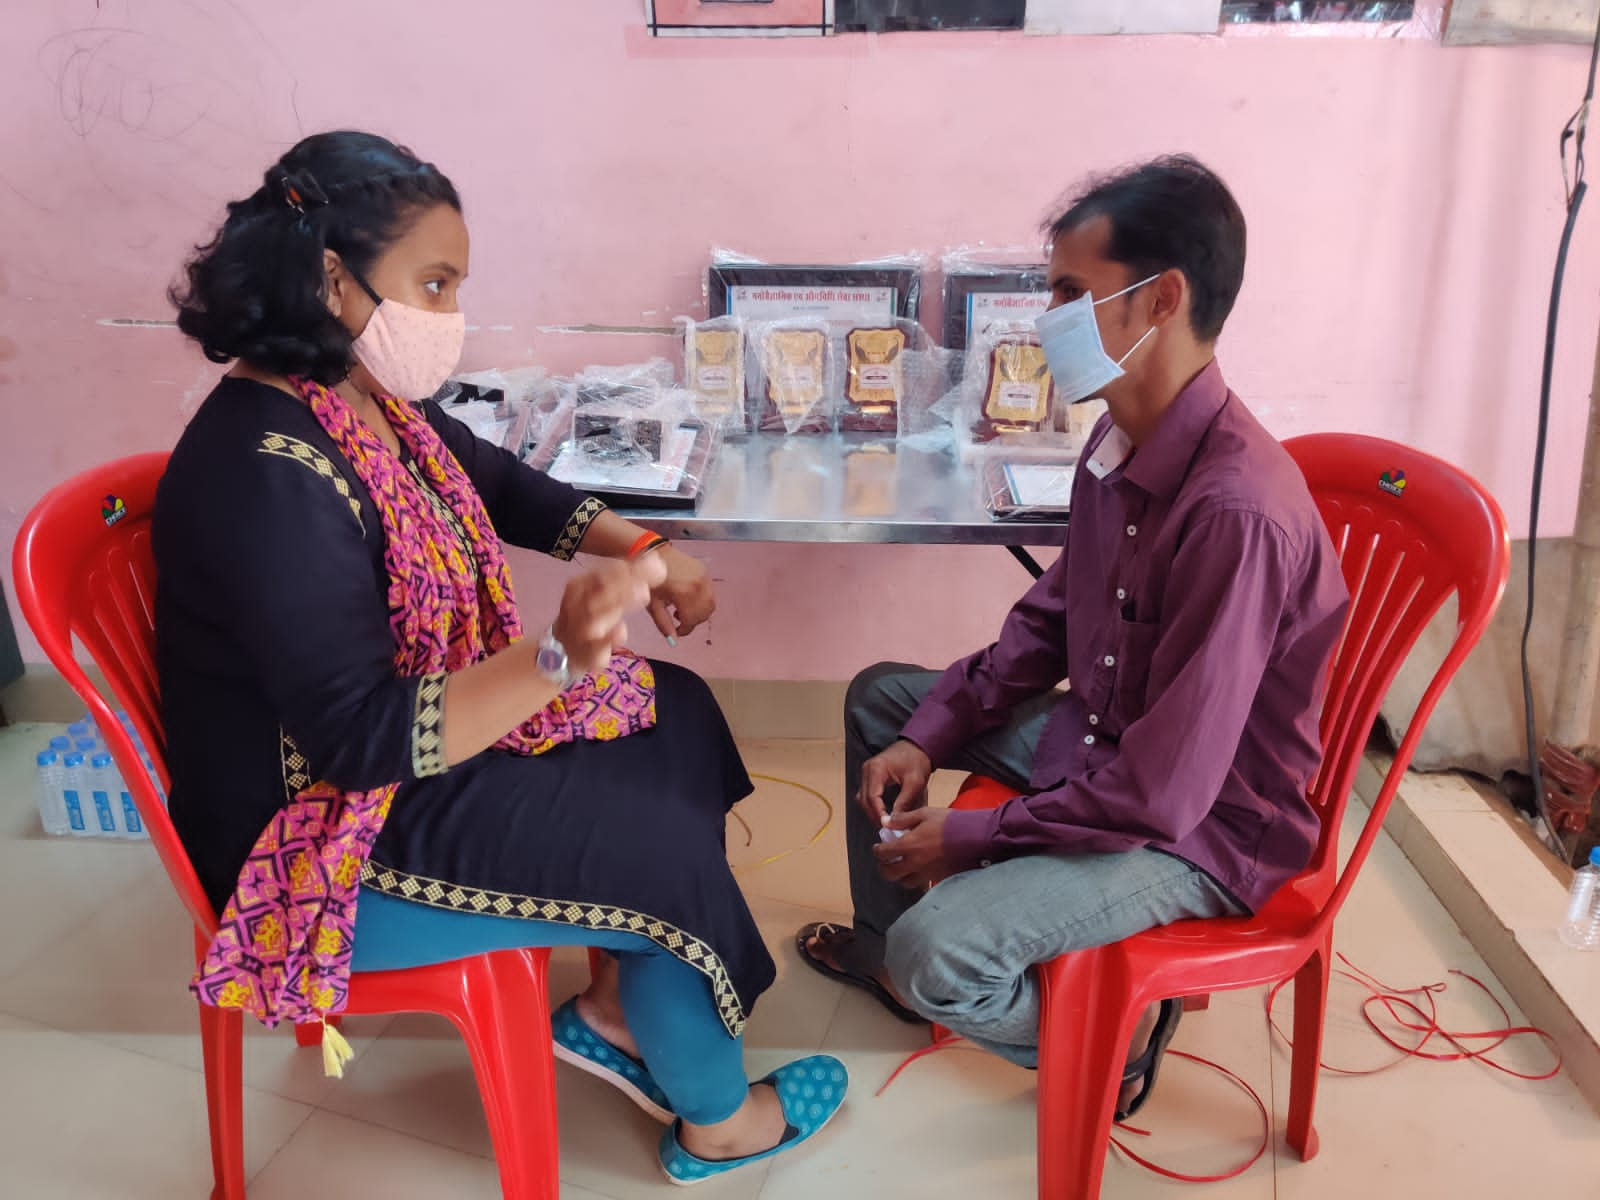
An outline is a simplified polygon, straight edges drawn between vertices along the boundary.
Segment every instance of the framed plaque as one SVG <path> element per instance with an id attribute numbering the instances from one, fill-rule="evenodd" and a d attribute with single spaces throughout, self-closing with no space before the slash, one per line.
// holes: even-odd
<path id="1" fill-rule="evenodd" d="M 980 366 L 981 397 L 979 419 L 973 431 L 977 441 L 988 441 L 1001 435 L 1040 432 L 1051 426 L 1055 392 L 1043 351 L 1036 336 L 1025 333 L 1002 333 L 994 336 L 982 334 L 970 358 L 988 348 Z"/>
<path id="2" fill-rule="evenodd" d="M 848 323 L 852 325 L 887 324 L 898 318 L 916 320 L 920 293 L 920 271 L 913 265 L 817 266 L 756 264 L 713 264 L 708 271 L 709 317 L 735 316 L 754 321 L 801 319 Z"/>
<path id="3" fill-rule="evenodd" d="M 895 433 L 898 428 L 900 407 L 906 392 L 903 352 L 908 348 L 907 334 L 902 328 L 890 327 L 852 329 L 846 336 L 844 346 L 846 384 L 839 416 L 840 429 L 853 432 Z"/>
<path id="4" fill-rule="evenodd" d="M 1048 307 L 1049 295 L 1046 285 L 1046 268 L 1041 264 L 1011 268 L 983 268 L 946 274 L 944 285 L 944 345 L 951 350 L 964 350 L 982 330 L 993 324 L 1029 324 Z"/>
<path id="5" fill-rule="evenodd" d="M 760 390 L 756 426 L 762 432 L 796 434 L 825 433 L 832 429 L 833 356 L 828 327 L 823 321 L 791 321 L 762 326 L 754 345 Z"/>

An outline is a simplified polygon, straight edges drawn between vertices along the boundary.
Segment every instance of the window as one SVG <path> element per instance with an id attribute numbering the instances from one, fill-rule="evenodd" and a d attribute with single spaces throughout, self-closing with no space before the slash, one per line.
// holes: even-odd
<path id="1" fill-rule="evenodd" d="M 1415 5 L 1411 2 L 1375 2 L 1371 0 L 1267 0 L 1263 2 L 1230 2 L 1222 3 L 1222 22 L 1227 23 L 1279 22 L 1299 23 L 1359 21 L 1364 22 L 1388 22 L 1407 21 L 1412 18 Z"/>
<path id="2" fill-rule="evenodd" d="M 889 32 L 913 30 L 979 29 L 1023 29 L 1026 5 L 1025 0 L 835 0 L 836 29 L 840 32 Z"/>

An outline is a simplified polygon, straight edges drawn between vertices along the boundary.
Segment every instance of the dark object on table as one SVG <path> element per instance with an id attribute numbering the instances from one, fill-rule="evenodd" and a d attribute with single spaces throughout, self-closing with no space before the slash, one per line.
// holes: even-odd
<path id="1" fill-rule="evenodd" d="M 884 32 L 977 29 L 1020 29 L 1024 27 L 1026 0 L 836 0 L 835 16 L 837 32 Z"/>
<path id="2" fill-rule="evenodd" d="M 615 414 L 580 412 L 574 416 L 574 442 L 586 455 L 620 464 L 631 462 L 660 462 L 662 449 L 662 423 L 655 419 L 634 418 Z"/>
<path id="3" fill-rule="evenodd" d="M 452 405 L 476 402 L 495 404 L 503 403 L 506 399 L 504 389 L 497 387 L 486 388 L 474 383 L 452 381 L 448 381 L 439 394 L 439 402 L 447 408 Z"/>
<path id="4" fill-rule="evenodd" d="M 743 315 L 758 319 L 771 319 L 780 314 L 741 312 L 741 301 L 770 305 L 784 293 L 794 293 L 796 308 L 786 315 L 800 317 L 815 315 L 802 306 L 810 299 L 825 303 L 821 298 L 831 292 L 888 289 L 882 319 L 917 319 L 921 273 L 912 265 L 834 265 L 712 264 L 708 271 L 709 316 Z"/>
<path id="5" fill-rule="evenodd" d="M 1597 792 L 1600 788 L 1600 770 L 1573 751 L 1546 740 L 1540 753 L 1540 764 L 1547 808 L 1557 836 L 1563 839 L 1572 834 L 1582 835 L 1590 825 Z M 1583 858 L 1575 856 L 1566 865 L 1581 865 Z"/>
<path id="6" fill-rule="evenodd" d="M 4 593 L 0 590 L 0 689 L 22 677 L 23 665 L 16 636 L 8 612 Z M 0 727 L 8 724 L 4 709 L 0 706 Z"/>
<path id="7" fill-rule="evenodd" d="M 1223 23 L 1256 23 L 1401 22 L 1413 19 L 1415 5 L 1411 2 L 1375 2 L 1371 0 L 1252 0 L 1248 2 L 1233 2 L 1229 0 L 1221 5 L 1221 19 Z"/>
<path id="8" fill-rule="evenodd" d="M 592 476 L 568 477 L 566 471 L 554 476 L 615 508 L 692 509 L 696 507 L 709 471 L 717 441 L 713 427 L 699 421 L 684 421 L 673 432 L 692 432 L 694 440 L 686 462 L 673 487 L 635 487 L 607 481 L 607 469 L 636 467 L 646 464 L 643 453 L 634 446 L 629 457 L 621 454 L 609 461 L 603 453 L 592 453 L 581 449 L 582 443 L 576 436 L 572 439 L 549 440 L 529 454 L 526 461 L 537 470 L 551 475 L 567 448 L 577 446 L 586 461 L 599 469 Z M 654 425 L 658 458 L 647 461 L 657 462 L 666 443 L 667 431 L 660 421 L 638 422 Z M 613 430 L 609 433 L 597 427 L 592 437 L 614 439 L 620 436 Z M 582 417 L 581 413 L 575 420 L 574 435 Z"/>

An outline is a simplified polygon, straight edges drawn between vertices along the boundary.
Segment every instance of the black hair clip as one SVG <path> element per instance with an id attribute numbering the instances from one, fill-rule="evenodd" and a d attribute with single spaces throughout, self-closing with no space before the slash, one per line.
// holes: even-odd
<path id="1" fill-rule="evenodd" d="M 310 171 L 283 171 L 277 181 L 284 203 L 291 209 L 304 216 L 308 208 L 314 209 L 328 205 L 328 198 Z"/>

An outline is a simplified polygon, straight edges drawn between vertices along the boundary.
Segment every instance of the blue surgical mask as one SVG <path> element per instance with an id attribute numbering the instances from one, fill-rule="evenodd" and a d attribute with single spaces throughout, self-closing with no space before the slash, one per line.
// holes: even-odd
<path id="1" fill-rule="evenodd" d="M 1088 292 L 1074 301 L 1050 310 L 1038 317 L 1035 323 L 1041 346 L 1052 376 L 1058 399 L 1069 405 L 1094 398 L 1109 384 L 1124 374 L 1123 365 L 1155 331 L 1154 325 L 1119 360 L 1113 360 L 1104 350 L 1094 312 L 1095 307 L 1131 293 L 1160 277 L 1157 273 L 1099 301 Z"/>

